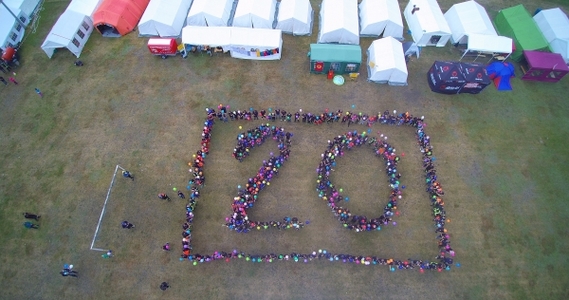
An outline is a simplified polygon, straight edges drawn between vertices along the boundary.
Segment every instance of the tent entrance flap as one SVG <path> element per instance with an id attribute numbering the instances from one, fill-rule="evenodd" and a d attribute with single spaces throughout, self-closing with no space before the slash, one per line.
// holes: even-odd
<path id="1" fill-rule="evenodd" d="M 101 25 L 97 25 L 97 29 L 103 36 L 108 37 L 121 37 L 120 33 L 118 32 L 116 28 L 110 25 L 106 24 L 99 24 Z"/>

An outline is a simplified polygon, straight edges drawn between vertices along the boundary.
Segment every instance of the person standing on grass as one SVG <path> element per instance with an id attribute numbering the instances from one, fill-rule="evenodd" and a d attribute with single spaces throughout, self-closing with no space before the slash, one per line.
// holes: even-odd
<path id="1" fill-rule="evenodd" d="M 169 200 L 169 201 L 171 200 L 169 196 L 167 194 L 163 193 L 159 193 L 158 196 L 159 199 L 165 200 Z"/>
<path id="2" fill-rule="evenodd" d="M 135 225 L 125 220 L 125 222 L 124 220 L 121 224 L 122 228 L 129 229 L 131 229 L 135 227 Z"/>
<path id="3" fill-rule="evenodd" d="M 162 282 L 160 286 L 160 289 L 163 291 L 167 290 L 170 286 L 167 282 Z"/>
<path id="4" fill-rule="evenodd" d="M 134 181 L 134 177 L 129 171 L 125 170 L 123 170 L 122 175 L 123 173 L 123 177 L 128 178 L 129 178 L 133 181 Z"/>
<path id="5" fill-rule="evenodd" d="M 15 83 L 13 84 L 18 85 L 18 83 L 15 79 L 14 77 L 11 77 L 9 78 L 10 82 Z"/>
<path id="6" fill-rule="evenodd" d="M 7 81 L 2 77 L 0 75 L 0 82 L 5 83 L 3 84 L 8 85 Z"/>
<path id="7" fill-rule="evenodd" d="M 39 225 L 31 223 L 32 222 L 25 222 L 24 225 L 27 229 L 39 229 Z"/>
<path id="8" fill-rule="evenodd" d="M 42 98 L 43 98 L 43 93 L 37 88 L 35 88 L 35 92 Z"/>

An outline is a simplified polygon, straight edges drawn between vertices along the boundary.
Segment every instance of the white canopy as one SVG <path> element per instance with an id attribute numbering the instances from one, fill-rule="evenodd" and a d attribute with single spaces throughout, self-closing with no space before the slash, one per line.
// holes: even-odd
<path id="1" fill-rule="evenodd" d="M 505 54 L 507 58 L 512 52 L 512 39 L 507 37 L 500 36 L 496 36 L 480 34 L 470 34 L 468 37 L 467 51 L 464 52 L 463 57 L 470 51 L 477 52 L 493 54 Z"/>
<path id="2" fill-rule="evenodd" d="M 69 10 L 66 10 L 59 18 L 44 41 L 41 47 L 44 52 L 51 58 L 57 48 L 67 48 L 77 57 L 79 57 L 87 41 L 93 30 L 93 24 L 90 18 L 86 15 Z"/>
<path id="3" fill-rule="evenodd" d="M 452 43 L 467 44 L 469 34 L 480 34 L 498 36 L 489 17 L 484 7 L 472 0 L 466 2 L 455 4 L 444 14 L 444 16 L 452 32 Z"/>
<path id="4" fill-rule="evenodd" d="M 275 29 L 247 28 L 233 27 L 231 31 L 231 41 L 230 52 L 231 56 L 235 58 L 259 60 L 278 60 L 281 58 L 282 46 L 282 31 Z M 272 51 L 270 54 L 264 51 Z"/>
<path id="5" fill-rule="evenodd" d="M 548 41 L 553 52 L 561 54 L 568 65 L 569 63 L 569 19 L 565 13 L 559 8 L 554 8 L 541 11 L 533 17 L 538 26 L 546 39 Z"/>
<path id="6" fill-rule="evenodd" d="M 403 39 L 403 25 L 401 13 L 398 1 L 396 0 L 364 0 L 359 4 L 360 14 L 360 36 L 379 36 L 383 33 L 383 37 L 390 36 L 399 39 Z"/>
<path id="7" fill-rule="evenodd" d="M 101 3 L 102 3 L 102 0 L 72 0 L 66 10 L 69 10 L 77 12 L 85 15 L 92 19 L 93 14 Z"/>
<path id="8" fill-rule="evenodd" d="M 150 0 L 150 1 L 138 25 L 139 36 L 179 37 L 179 36 L 189 9 L 192 3 L 192 0 Z"/>
<path id="9" fill-rule="evenodd" d="M 214 27 L 192 26 L 187 26 L 182 29 L 182 43 L 190 45 L 207 45 L 211 47 L 223 47 L 225 51 L 228 51 L 231 43 L 231 27 Z"/>
<path id="10" fill-rule="evenodd" d="M 285 33 L 296 35 L 310 35 L 312 31 L 313 17 L 313 10 L 309 0 L 282 0 L 280 2 L 276 28 L 281 30 Z"/>
<path id="11" fill-rule="evenodd" d="M 404 15 L 413 39 L 419 47 L 431 46 L 444 47 L 450 38 L 451 36 L 451 31 L 436 0 L 410 0 L 404 11 Z"/>
<path id="12" fill-rule="evenodd" d="M 276 7 L 276 0 L 239 0 L 235 12 L 232 25 L 237 27 L 258 28 L 267 28 L 272 29 Z"/>
<path id="13" fill-rule="evenodd" d="M 320 30 L 318 39 L 318 43 L 334 43 L 359 45 L 359 35 L 358 12 L 357 0 L 323 0 L 320 9 Z"/>
<path id="14" fill-rule="evenodd" d="M 194 0 L 187 17 L 187 25 L 202 26 L 228 26 L 228 22 L 230 18 L 233 4 L 233 0 Z"/>
<path id="15" fill-rule="evenodd" d="M 407 85 L 407 80 L 408 74 L 402 43 L 392 37 L 387 37 L 373 41 L 367 51 L 368 61 L 368 81 L 378 83 L 387 83 L 390 85 L 403 86 Z"/>

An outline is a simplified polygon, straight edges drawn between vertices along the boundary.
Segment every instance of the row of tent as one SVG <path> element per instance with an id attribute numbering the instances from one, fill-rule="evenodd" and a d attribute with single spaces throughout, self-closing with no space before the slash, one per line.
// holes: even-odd
<path id="1" fill-rule="evenodd" d="M 41 46 L 44 51 L 50 58 L 57 48 L 67 48 L 78 57 L 91 33 L 95 29 L 105 36 L 121 36 L 132 32 L 137 25 L 140 36 L 179 37 L 184 24 L 191 26 L 215 26 L 226 27 L 228 23 L 238 27 L 259 28 L 277 28 L 283 32 L 298 35 L 307 35 L 311 33 L 313 12 L 309 0 L 282 0 L 278 2 L 274 0 L 208 0 L 72 0 L 69 6 L 59 18 Z"/>

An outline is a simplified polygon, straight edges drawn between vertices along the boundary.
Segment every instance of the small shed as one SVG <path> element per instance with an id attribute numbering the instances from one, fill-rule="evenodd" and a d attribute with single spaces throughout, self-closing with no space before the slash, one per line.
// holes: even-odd
<path id="1" fill-rule="evenodd" d="M 515 44 L 515 50 L 511 56 L 512 59 L 519 62 L 523 59 L 523 51 L 527 50 L 550 51 L 549 46 L 543 35 L 532 18 L 529 13 L 522 4 L 499 11 L 494 21 L 497 31 L 502 35 L 512 38 Z"/>
<path id="2" fill-rule="evenodd" d="M 524 73 L 521 79 L 526 80 L 548 82 L 558 82 L 569 72 L 569 68 L 561 55 L 557 53 L 553 53 L 537 51 L 525 51 L 523 52 L 526 64 L 521 64 Z"/>
<path id="3" fill-rule="evenodd" d="M 569 64 L 569 19 L 565 13 L 559 8 L 554 8 L 552 9 L 542 10 L 533 17 L 534 20 L 544 36 L 553 52 L 561 54 L 564 58 L 565 62 Z"/>
<path id="4" fill-rule="evenodd" d="M 410 0 L 404 11 L 404 16 L 414 41 L 419 47 L 434 46 L 443 48 L 451 37 L 451 31 L 445 18 L 436 0 Z"/>
<path id="5" fill-rule="evenodd" d="M 324 44 L 323 44 L 310 44 L 310 51 L 308 54 L 310 62 L 310 72 L 317 74 L 326 74 L 331 70 L 336 74 L 356 73 L 359 71 L 362 60 L 362 51 L 359 45 Z"/>

